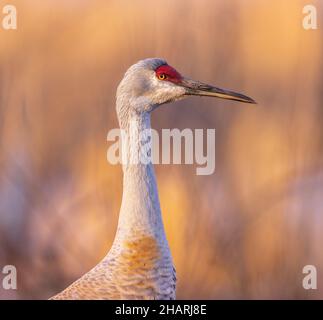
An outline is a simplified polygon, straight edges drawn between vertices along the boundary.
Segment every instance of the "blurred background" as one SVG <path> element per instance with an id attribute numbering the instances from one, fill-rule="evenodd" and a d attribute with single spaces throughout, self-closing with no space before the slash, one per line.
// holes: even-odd
<path id="1" fill-rule="evenodd" d="M 181 299 L 272 299 L 323 299 L 323 131 L 322 120 L 323 82 L 322 1 L 310 0 L 318 11 L 319 29 L 306 31 L 302 26 L 302 9 L 309 2 L 305 0 L 268 1 L 264 0 L 160 0 L 154 1 L 44 0 L 12 1 L 18 11 L 18 30 L 12 31 L 0 30 L 0 268 L 7 264 L 16 265 L 18 273 L 18 291 L 0 290 L 0 299 L 46 299 L 64 288 L 101 260 L 110 248 L 115 234 L 122 191 L 122 167 L 109 164 L 105 157 L 110 144 L 106 140 L 107 131 L 118 126 L 115 110 L 115 90 L 126 69 L 135 62 L 145 57 L 162 57 L 181 72 L 189 77 L 247 94 L 258 102 L 257 106 L 206 98 L 192 98 L 161 107 L 152 116 L 153 128 L 216 128 L 216 169 L 212 176 L 197 176 L 193 165 L 157 165 L 156 170 L 164 221 L 178 276 L 177 296 Z M 316 266 L 318 271 L 318 290 L 304 290 L 302 268 L 308 264 Z M 0 1 L 1 8 L 9 1 Z"/>

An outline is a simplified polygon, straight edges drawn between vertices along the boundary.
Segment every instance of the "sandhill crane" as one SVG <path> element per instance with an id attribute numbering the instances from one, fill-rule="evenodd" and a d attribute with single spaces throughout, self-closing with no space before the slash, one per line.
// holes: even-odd
<path id="1" fill-rule="evenodd" d="M 132 163 L 129 158 L 123 164 L 123 192 L 117 232 L 112 247 L 104 259 L 91 270 L 52 299 L 175 299 L 176 277 L 171 254 L 164 230 L 153 164 Z M 160 105 L 184 98 L 191 95 L 217 97 L 249 103 L 255 103 L 253 99 L 241 94 L 222 89 L 183 77 L 180 73 L 170 66 L 163 59 L 149 58 L 138 62 L 128 69 L 117 89 L 116 107 L 120 128 L 131 135 L 134 128 L 139 131 L 150 128 L 150 115 L 153 110 Z M 141 147 L 142 143 L 134 137 L 130 143 L 126 144 L 128 158 Z M 152 143 L 149 139 L 144 143 Z M 132 121 L 132 129 L 129 128 Z"/>

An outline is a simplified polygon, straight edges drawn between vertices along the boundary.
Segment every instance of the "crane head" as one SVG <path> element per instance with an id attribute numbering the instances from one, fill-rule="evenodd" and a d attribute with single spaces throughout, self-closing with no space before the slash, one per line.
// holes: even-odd
<path id="1" fill-rule="evenodd" d="M 116 105 L 125 105 L 132 106 L 136 112 L 150 112 L 159 105 L 178 100 L 190 96 L 206 96 L 232 100 L 247 103 L 256 103 L 253 99 L 242 94 L 220 88 L 207 84 L 184 77 L 176 70 L 168 64 L 165 60 L 156 58 L 149 58 L 138 62 L 129 68 L 119 86 L 117 92 L 117 101 L 121 102 Z"/>

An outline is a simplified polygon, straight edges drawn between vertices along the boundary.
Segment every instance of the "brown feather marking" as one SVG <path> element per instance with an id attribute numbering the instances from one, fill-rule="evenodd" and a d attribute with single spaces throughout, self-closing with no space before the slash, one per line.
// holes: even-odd
<path id="1" fill-rule="evenodd" d="M 141 270 L 144 271 L 150 270 L 154 268 L 156 263 L 160 256 L 160 250 L 155 238 L 149 235 L 141 235 L 138 239 L 132 240 L 128 240 L 124 242 L 124 246 L 125 250 L 120 257 L 124 266 L 128 266 L 125 269 L 126 273 L 130 274 L 137 273 Z"/>

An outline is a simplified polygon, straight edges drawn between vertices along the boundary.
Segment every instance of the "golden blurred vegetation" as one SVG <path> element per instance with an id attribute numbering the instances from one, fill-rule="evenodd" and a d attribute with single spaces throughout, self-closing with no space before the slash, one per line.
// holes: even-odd
<path id="1" fill-rule="evenodd" d="M 194 167 L 187 165 L 157 165 L 156 170 L 164 221 L 178 276 L 178 298 L 212 299 L 225 298 L 288 298 L 323 298 L 322 282 L 323 260 L 321 245 L 323 241 L 323 117 L 322 28 L 306 31 L 302 26 L 304 0 L 242 1 L 180 0 L 64 1 L 44 0 L 12 1 L 18 12 L 18 29 L 14 31 L 0 31 L 0 266 L 13 263 L 18 269 L 18 291 L 0 290 L 0 299 L 44 299 L 61 290 L 97 263 L 109 250 L 115 233 L 122 190 L 122 174 L 120 166 L 113 166 L 106 161 L 107 131 L 118 126 L 115 110 L 115 90 L 126 69 L 137 60 L 148 57 L 162 57 L 187 76 L 250 95 L 259 103 L 256 107 L 227 101 L 193 98 L 161 107 L 153 115 L 153 128 L 216 128 L 216 172 L 210 176 L 196 176 Z M 302 268 L 310 263 L 318 268 L 318 290 L 304 290 L 302 286 Z M 311 0 L 313 4 L 322 12 L 322 2 Z"/>

